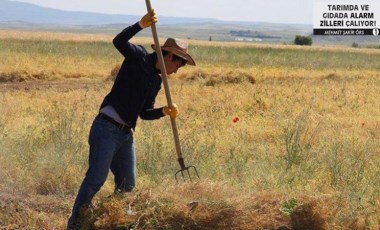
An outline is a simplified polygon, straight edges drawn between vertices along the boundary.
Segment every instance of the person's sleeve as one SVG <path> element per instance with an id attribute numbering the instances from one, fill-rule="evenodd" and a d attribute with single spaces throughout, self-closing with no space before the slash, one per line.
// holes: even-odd
<path id="1" fill-rule="evenodd" d="M 162 107 L 160 108 L 153 109 L 149 109 L 143 110 L 140 114 L 140 118 L 144 120 L 151 120 L 160 119 L 160 118 L 165 116 L 162 111 Z"/>
<path id="2" fill-rule="evenodd" d="M 153 96 L 147 100 L 140 114 L 140 118 L 144 120 L 153 120 L 158 119 L 165 116 L 163 113 L 162 108 L 154 108 L 155 100 L 156 95 Z"/>
<path id="3" fill-rule="evenodd" d="M 129 40 L 139 32 L 142 30 L 138 22 L 128 27 L 121 32 L 113 39 L 113 43 L 116 48 L 124 57 L 128 59 L 131 58 L 136 58 L 145 56 L 147 53 L 145 49 L 143 47 L 130 43 Z"/>

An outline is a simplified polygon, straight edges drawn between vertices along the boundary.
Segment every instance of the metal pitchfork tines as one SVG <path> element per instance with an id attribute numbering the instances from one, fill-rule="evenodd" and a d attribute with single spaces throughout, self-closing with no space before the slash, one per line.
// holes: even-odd
<path id="1" fill-rule="evenodd" d="M 176 150 L 178 157 L 178 161 L 180 165 L 181 169 L 180 170 L 176 172 L 175 177 L 178 182 L 177 175 L 180 173 L 185 181 L 185 177 L 184 172 L 186 171 L 189 177 L 190 181 L 192 181 L 192 180 L 189 169 L 194 169 L 195 172 L 197 177 L 199 178 L 199 175 L 197 170 L 194 166 L 190 166 L 186 167 L 182 155 L 181 148 L 177 126 L 175 120 L 175 118 L 171 118 L 172 131 L 173 131 L 174 138 Z M 164 64 L 164 61 L 161 49 L 157 48 L 156 50 L 162 79 L 165 91 L 165 93 L 167 101 L 169 107 L 173 107 L 173 105 L 169 88 L 169 84 L 168 84 L 166 68 Z M 155 47 L 161 47 L 159 44 L 158 36 L 156 26 L 154 22 L 151 26 L 153 36 L 155 45 Z M 152 11 L 150 0 L 146 0 L 146 4 L 148 12 Z"/>
<path id="2" fill-rule="evenodd" d="M 197 177 L 199 178 L 199 175 L 197 170 L 195 166 L 185 166 L 184 159 L 182 158 L 178 158 L 178 161 L 180 165 L 181 169 L 176 172 L 175 174 L 175 178 L 178 183 L 178 179 L 177 176 L 178 174 L 182 175 L 183 180 L 186 181 L 186 173 L 184 174 L 185 170 L 186 171 L 190 181 L 192 181 L 191 172 L 190 174 L 190 169 L 193 169 Z"/>

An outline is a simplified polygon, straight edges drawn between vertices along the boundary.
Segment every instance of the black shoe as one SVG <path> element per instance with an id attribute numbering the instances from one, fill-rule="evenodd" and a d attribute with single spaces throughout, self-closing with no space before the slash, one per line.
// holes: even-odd
<path id="1" fill-rule="evenodd" d="M 79 230 L 80 226 L 77 220 L 74 219 L 73 216 L 71 216 L 68 221 L 68 222 L 66 230 Z"/>
<path id="2" fill-rule="evenodd" d="M 67 230 L 79 230 L 79 226 L 77 225 L 68 225 L 66 229 Z"/>

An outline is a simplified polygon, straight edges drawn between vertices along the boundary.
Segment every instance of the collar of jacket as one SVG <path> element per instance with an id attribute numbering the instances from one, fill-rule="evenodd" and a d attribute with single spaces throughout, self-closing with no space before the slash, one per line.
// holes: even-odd
<path id="1" fill-rule="evenodd" d="M 151 60 L 152 60 L 153 70 L 154 73 L 161 74 L 161 70 L 160 69 L 156 69 L 156 62 L 158 61 L 157 54 L 158 53 L 154 52 L 149 55 Z"/>

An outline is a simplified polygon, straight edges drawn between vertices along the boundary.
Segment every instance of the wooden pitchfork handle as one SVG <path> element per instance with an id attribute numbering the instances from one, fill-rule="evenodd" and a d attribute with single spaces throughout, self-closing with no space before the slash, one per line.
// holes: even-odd
<path id="1" fill-rule="evenodd" d="M 154 22 L 151 26 L 153 36 L 157 54 L 159 65 L 161 71 L 161 75 L 163 82 L 166 97 L 169 108 L 173 106 L 173 102 L 172 101 L 167 78 L 166 68 L 164 64 L 163 53 L 162 55 L 161 47 L 159 43 L 158 35 L 155 23 Z M 187 169 L 184 162 L 182 154 L 181 148 L 178 131 L 176 123 L 175 118 L 170 118 L 173 132 L 176 150 L 178 157 L 178 161 L 181 167 L 181 171 Z M 146 4 L 148 12 L 152 11 L 150 0 L 146 0 Z"/>

